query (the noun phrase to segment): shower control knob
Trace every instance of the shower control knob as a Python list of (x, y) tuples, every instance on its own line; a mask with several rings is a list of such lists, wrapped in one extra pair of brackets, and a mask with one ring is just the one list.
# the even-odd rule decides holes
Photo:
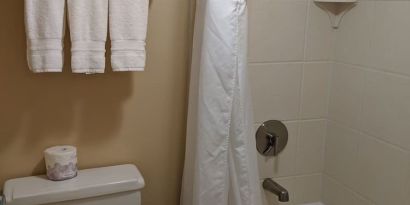
[(266, 149), (263, 152), (263, 154), (268, 154), (273, 148), (275, 153), (276, 150), (277, 152), (277, 147), (275, 146), (279, 143), (277, 143), (277, 138), (279, 137), (269, 134), (266, 135), (267, 140), (268, 140)]
[(286, 126), (282, 122), (275, 120), (271, 120), (263, 123), (258, 129), (256, 133), (256, 137), (257, 149), (259, 153), (265, 156), (276, 156), (286, 147), (288, 140), (288, 132)]

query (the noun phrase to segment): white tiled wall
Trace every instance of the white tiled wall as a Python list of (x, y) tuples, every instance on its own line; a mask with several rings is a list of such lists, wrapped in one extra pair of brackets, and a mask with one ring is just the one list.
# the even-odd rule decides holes
[(410, 53), (410, 1), (360, 1), (358, 5), (345, 16), (339, 29), (336, 33), (335, 45), (335, 60), (330, 93), (329, 116), (325, 153), (325, 171), (323, 200), (328, 205), (356, 204), (361, 205), (410, 205)]
[(309, 0), (249, 0), (250, 12), (250, 47), (249, 62), (255, 114), (255, 126), (268, 119), (276, 119), (284, 121), (290, 132), (290, 139), (287, 148), (276, 158), (258, 157), (261, 178), (273, 178), (291, 191), (291, 203), (278, 203), (275, 196), (266, 193), (267, 204), (286, 204), (297, 205), (310, 202), (323, 201), (327, 205), (410, 205), (410, 0), (360, 0), (357, 6), (346, 14), (338, 30), (332, 30), (327, 14)]
[(250, 0), (250, 21), (249, 25), (251, 41), (249, 45), (250, 54), (249, 57), (250, 62), (270, 62), (293, 61), (298, 61), (303, 60), (304, 56), (305, 40), (305, 31), (307, 15), (307, 0)]
[[(324, 146), (326, 134), (328, 103), (332, 62), (330, 60), (333, 55), (333, 31), (329, 25), (328, 15), (308, 0), (249, 0), (250, 10), (250, 47), (249, 62), (255, 117), (255, 127), (266, 120), (274, 119), (284, 121), (289, 130), (289, 140), (288, 145), (284, 151), (279, 157), (273, 158), (259, 157), (260, 172), (261, 178), (274, 178), (291, 192), (291, 202), (282, 204), (290, 204), (294, 205), (312, 202), (321, 201), (322, 195), (322, 177), (324, 161)], [(274, 196), (267, 192), (266, 197), (268, 204), (279, 204)]]

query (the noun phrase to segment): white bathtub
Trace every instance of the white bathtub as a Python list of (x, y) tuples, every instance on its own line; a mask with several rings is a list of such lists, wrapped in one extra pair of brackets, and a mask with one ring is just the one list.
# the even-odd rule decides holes
[(312, 203), (302, 204), (303, 205), (325, 205), (321, 202), (314, 202), (316, 203)]

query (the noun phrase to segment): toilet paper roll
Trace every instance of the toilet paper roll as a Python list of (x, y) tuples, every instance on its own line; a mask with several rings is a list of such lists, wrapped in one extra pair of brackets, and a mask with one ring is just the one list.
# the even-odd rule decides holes
[(47, 176), (50, 180), (59, 181), (74, 178), (77, 174), (77, 149), (72, 146), (56, 146), (48, 148), (44, 152), (45, 160), (47, 171)]

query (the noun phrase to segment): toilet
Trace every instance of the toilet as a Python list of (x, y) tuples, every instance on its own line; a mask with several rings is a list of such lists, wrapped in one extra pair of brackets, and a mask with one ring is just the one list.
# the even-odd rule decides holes
[(72, 179), (64, 181), (50, 181), (44, 176), (36, 176), (7, 180), (4, 186), (4, 205), (141, 205), (141, 190), (145, 185), (144, 179), (135, 165), (127, 164), (129, 165), (123, 165), (82, 170), (78, 172), (78, 176)]

